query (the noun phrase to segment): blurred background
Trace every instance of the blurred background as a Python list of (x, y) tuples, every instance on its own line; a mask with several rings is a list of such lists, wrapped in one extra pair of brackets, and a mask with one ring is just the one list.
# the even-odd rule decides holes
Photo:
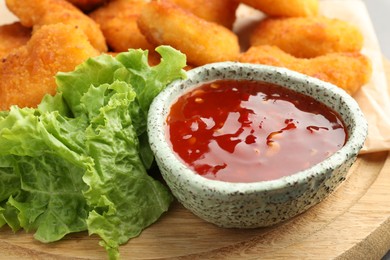
[(364, 0), (366, 5), (372, 21), (383, 53), (386, 58), (390, 60), (390, 30), (388, 26), (390, 22), (390, 0)]

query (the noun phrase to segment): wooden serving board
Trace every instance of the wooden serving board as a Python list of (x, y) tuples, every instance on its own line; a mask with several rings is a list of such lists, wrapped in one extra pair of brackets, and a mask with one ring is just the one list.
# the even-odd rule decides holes
[[(390, 152), (382, 152), (360, 156), (352, 168), (347, 179), (334, 193), (321, 203), (291, 220), (273, 227), (256, 229), (223, 229), (207, 223), (196, 217), (177, 203), (173, 205), (169, 212), (156, 223), (146, 230), (138, 237), (121, 247), (121, 253), (122, 259), (138, 259), (183, 258), (193, 259), (226, 258), (252, 258), (273, 259), (281, 258), (302, 259), (331, 259), (335, 258), (348, 259), (380, 259), (390, 248)], [(49, 244), (43, 244), (34, 240), (31, 234), (27, 234), (22, 231), (15, 234), (8, 228), (1, 228), (0, 233), (0, 259), (103, 259), (107, 257), (103, 248), (98, 245), (99, 238), (95, 236), (88, 236), (85, 232), (67, 236), (64, 240)]]
[[(345, 182), (325, 200), (304, 213), (286, 222), (272, 227), (255, 229), (224, 229), (205, 222), (192, 214), (178, 203), (174, 203), (169, 211), (156, 223), (147, 229), (137, 238), (133, 239), (121, 247), (121, 259), (162, 259), (170, 258), (197, 259), (222, 258), (226, 259), (249, 258), (274, 259), (288, 258), (295, 259), (379, 259), (387, 253), (390, 248), (390, 152), (376, 153), (361, 155), (351, 169)], [(22, 231), (15, 234), (7, 227), (3, 227), (0, 231), (0, 259), (107, 259), (106, 251), (98, 245), (99, 240), (98, 236), (90, 236), (85, 232), (70, 235), (61, 241), (49, 244), (43, 244), (33, 239), (33, 236)], [(390, 63), (385, 61), (387, 74), (390, 75)]]

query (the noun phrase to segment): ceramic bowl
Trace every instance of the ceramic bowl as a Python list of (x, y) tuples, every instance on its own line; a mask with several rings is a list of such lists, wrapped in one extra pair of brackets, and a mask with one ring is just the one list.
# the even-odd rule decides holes
[[(322, 200), (333, 191), (345, 180), (347, 172), (356, 159), (359, 151), (362, 147), (367, 134), (367, 123), (358, 105), (353, 98), (344, 91), (334, 85), (282, 68), (234, 62), (222, 62), (207, 65), (188, 71), (186, 79), (173, 82), (155, 98), (150, 108), (148, 119), (148, 135), (151, 147), (162, 175), (175, 197), (188, 209), (201, 218), (222, 227), (249, 228), (269, 226), (291, 218), (305, 211)], [(197, 174), (183, 163), (172, 150), (166, 132), (166, 118), (170, 110), (171, 105), (184, 93), (206, 83), (212, 82), (221, 79), (262, 81), (276, 84), (296, 91), (312, 97), (338, 112), (345, 124), (348, 135), (348, 139), (342, 148), (326, 159), (310, 168), (282, 178), (274, 180), (249, 183), (233, 183), (207, 179)]]

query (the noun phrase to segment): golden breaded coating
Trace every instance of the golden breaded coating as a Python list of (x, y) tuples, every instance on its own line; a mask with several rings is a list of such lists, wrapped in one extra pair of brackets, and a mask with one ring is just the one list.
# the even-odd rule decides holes
[(157, 45), (163, 44), (170, 45), (186, 54), (188, 63), (195, 66), (203, 65), (209, 63), (221, 61), (233, 60), (237, 59), (240, 50), (237, 36), (231, 31), (225, 27), (212, 22), (208, 22), (181, 8), (176, 5), (163, 1), (152, 1), (145, 6), (138, 21), (139, 28), (149, 41)]
[(228, 28), (228, 29), (232, 29), (234, 23), (236, 18), (236, 10), (238, 6), (239, 2), (234, 0), (211, 0), (213, 1), (207, 0), (170, 0), (174, 3), (187, 10), (191, 12), (199, 17), (211, 22), (214, 22), (222, 25)]
[(33, 27), (34, 31), (43, 25), (49, 24), (62, 23), (73, 25), (75, 27), (79, 27), (84, 31), (92, 45), (98, 50), (103, 51), (107, 51), (107, 48), (104, 36), (99, 27), (93, 20), (83, 13), (76, 7), (64, 0), (26, 0), (22, 1), (18, 0), (6, 0), (6, 3), (11, 12), (13, 12), (20, 20), (23, 25), (27, 27)]
[(114, 0), (89, 14), (92, 19), (99, 24), (109, 46), (113, 51), (117, 52), (126, 51), (130, 48), (136, 48), (154, 50), (154, 46), (149, 43), (139, 29), (137, 23), (137, 21), (143, 7), (147, 3), (143, 0)]
[(108, 2), (108, 0), (66, 0), (71, 3), (83, 11), (86, 12), (90, 11)]
[(322, 16), (312, 17), (276, 18), (269, 18), (262, 21), (256, 26), (250, 37), (250, 43), (252, 46), (261, 45), (273, 45), (277, 46), (284, 51), (296, 57), (305, 58), (311, 58), (333, 52), (356, 52), (360, 51), (363, 45), (363, 36), (359, 29), (350, 23), (337, 19), (333, 19)]
[(56, 90), (55, 77), (56, 73), (60, 71), (66, 72), (74, 70), (75, 66), (81, 63), (90, 57), (100, 54), (89, 42), (87, 37), (81, 29), (76, 29), (73, 25), (57, 24), (43, 26), (35, 32), (26, 45), (15, 50), (3, 59), (0, 65), (0, 110), (8, 110), (12, 104), (21, 107), (35, 107), (38, 105), (45, 94), (54, 94)]
[(241, 0), (239, 1), (261, 11), (269, 16), (288, 17), (310, 16), (314, 16), (318, 14), (319, 10), (319, 4), (318, 0)]
[(6, 55), (11, 51), (21, 46), (25, 45), (30, 38), (31, 36), (31, 29), (25, 27), (20, 24), (20, 22), (14, 22), (14, 23), (3, 25), (0, 26), (0, 57), (2, 57)]
[(329, 82), (343, 89), (347, 92), (352, 95), (358, 91), (361, 87), (369, 81), (372, 73), (371, 61), (365, 56), (359, 52), (349, 53), (351, 52), (341, 53), (332, 53), (310, 59), (296, 58), (284, 52), (275, 46), (261, 45), (252, 47), (246, 52), (241, 55), (239, 59), (240, 62), (262, 64), (283, 67)]

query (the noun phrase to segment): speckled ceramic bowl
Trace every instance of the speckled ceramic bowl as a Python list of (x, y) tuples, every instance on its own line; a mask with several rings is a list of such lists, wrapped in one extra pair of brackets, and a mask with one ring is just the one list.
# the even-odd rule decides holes
[[(148, 118), (148, 132), (150, 144), (161, 172), (163, 176), (176, 198), (188, 209), (201, 218), (222, 227), (229, 227), (248, 228), (268, 226), (288, 219), (301, 213), (318, 203), (334, 190), (345, 179), (348, 170), (356, 159), (357, 155), (365, 140), (367, 133), (367, 124), (360, 109), (354, 99), (337, 87), (319, 80), (302, 75), (285, 69), (259, 65), (254, 65), (229, 62), (222, 62), (203, 66), (189, 71), (187, 79), (173, 82), (155, 99), (151, 106)], [(232, 183), (207, 179), (194, 172), (189, 168), (175, 155), (165, 132), (166, 128), (166, 118), (170, 110), (170, 106), (176, 101), (179, 96), (203, 84), (221, 79), (246, 80), (260, 81), (272, 83), (286, 87), (313, 97), (339, 113), (345, 124), (348, 132), (348, 139), (345, 145), (335, 153), (320, 163), (308, 169), (289, 176), (274, 180), (250, 183)]]

